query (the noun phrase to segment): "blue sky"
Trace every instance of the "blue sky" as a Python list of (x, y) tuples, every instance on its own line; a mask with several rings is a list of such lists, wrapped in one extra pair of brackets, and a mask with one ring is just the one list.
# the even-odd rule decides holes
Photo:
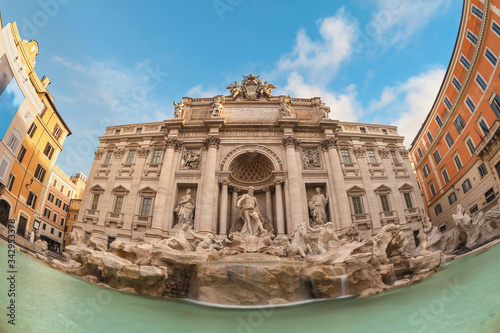
[(236, 80), (241, 82), (241, 75), (256, 74), (277, 86), (275, 94), (289, 94), (296, 97), (321, 97), (332, 110), (330, 117), (343, 121), (368, 122), (397, 125), (409, 145), (431, 107), (440, 86), (452, 53), (460, 21), (462, 2), (457, 0), (396, 0), (306, 1), (278, 0), (272, 1), (240, 0), (130, 1), (25, 0), (4, 2), (0, 7), (3, 25), (16, 20), (22, 39), (36, 39), (40, 46), (36, 69), (38, 76), (48, 75), (52, 82), (49, 87), (58, 108), (73, 133), (65, 142), (65, 151), (60, 154), (57, 164), (68, 174), (81, 171), (88, 175), (98, 141), (106, 126), (169, 119), (173, 114), (173, 100), (180, 101), (182, 97), (209, 97), (219, 94), (228, 94), (225, 87)]

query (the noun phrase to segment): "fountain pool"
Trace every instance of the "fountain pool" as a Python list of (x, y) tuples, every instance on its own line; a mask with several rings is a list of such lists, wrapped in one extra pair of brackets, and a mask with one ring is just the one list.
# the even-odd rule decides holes
[[(500, 289), (497, 282), (500, 277), (500, 244), (480, 252), (475, 253), (448, 264), (446, 268), (420, 283), (362, 299), (329, 300), (285, 307), (244, 309), (230, 308), (214, 308), (179, 300), (172, 300), (125, 293), (99, 287), (70, 276), (48, 266), (42, 262), (22, 253), (16, 252), (17, 277), (16, 282), (16, 326), (7, 323), (6, 313), (8, 281), (4, 268), (0, 279), (1, 301), (0, 332), (48, 332), (52, 333), (89, 332), (193, 332), (216, 333), (235, 332), (362, 332), (380, 333), (420, 332), (487, 333), (500, 331)], [(7, 246), (0, 243), (0, 267), (6, 268), (7, 263)]]

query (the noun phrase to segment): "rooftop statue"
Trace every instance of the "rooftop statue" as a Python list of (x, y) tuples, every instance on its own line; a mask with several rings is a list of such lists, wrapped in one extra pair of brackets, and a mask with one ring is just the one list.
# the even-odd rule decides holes
[(182, 100), (180, 103), (178, 103), (175, 101), (174, 100), (173, 104), (175, 107), (174, 113), (174, 117), (175, 119), (179, 119), (183, 118), (184, 114), (184, 108), (185, 106)]
[(226, 89), (230, 89), (231, 96), (235, 99), (240, 96), (247, 100), (255, 100), (264, 97), (268, 98), (272, 97), (272, 90), (277, 87), (271, 84), (266, 81), (263, 84), (259, 76), (251, 74), (247, 76), (243, 76), (243, 81), (242, 79), (241, 86), (236, 80), (234, 83), (227, 86)]

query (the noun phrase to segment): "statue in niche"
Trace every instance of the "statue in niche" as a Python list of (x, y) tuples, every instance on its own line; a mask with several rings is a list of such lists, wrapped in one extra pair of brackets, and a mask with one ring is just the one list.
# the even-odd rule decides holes
[(321, 194), (321, 188), (317, 187), (315, 190), (316, 194), (311, 198), (308, 204), (309, 210), (312, 217), (312, 222), (311, 220), (313, 226), (324, 225), (327, 219), (326, 210), (326, 206), (328, 202), (328, 195)]
[(303, 151), (303, 165), (304, 169), (319, 168), (321, 167), (320, 162), (319, 153), (317, 149), (309, 149)]
[(210, 112), (211, 113), (211, 117), (221, 117), (224, 109), (223, 103), (225, 102), (225, 97), (223, 96), (216, 96), (212, 105), (212, 108)]
[(175, 119), (179, 119), (183, 118), (184, 112), (185, 111), (184, 108), (185, 106), (182, 100), (180, 103), (177, 103), (175, 100), (173, 103), (174, 107), (175, 105), (174, 113), (174, 117)]
[(283, 117), (291, 117), (291, 99), (289, 95), (288, 97), (282, 96), (280, 99), (280, 109)]
[(230, 93), (233, 98), (235, 98), (240, 95), (242, 95), (242, 88), (237, 81), (234, 81), (234, 84), (232, 84), (226, 87), (226, 89), (230, 89)]
[(263, 226), (263, 220), (261, 215), (258, 209), (257, 199), (253, 196), (253, 188), (251, 185), (248, 189), (248, 193), (241, 196), (237, 198), (236, 206), (239, 210), (241, 218), (242, 218), (244, 223), (240, 233), (244, 235), (251, 235), (258, 236), (267, 232)]
[(192, 189), (188, 188), (185, 195), (181, 198), (173, 212), (177, 215), (177, 224), (180, 225), (186, 224), (192, 225), (195, 206), (195, 202), (191, 195), (191, 190)]
[(195, 151), (187, 149), (183, 151), (183, 153), (181, 161), (181, 168), (186, 169), (197, 169), (199, 168), (200, 160), (200, 155), (199, 151)]
[(330, 241), (338, 242), (339, 240), (337, 236), (332, 222), (327, 222), (325, 225), (318, 228), (314, 228), (307, 226), (311, 232), (319, 232), (319, 235), (317, 245), (317, 249), (320, 254), (327, 253), (330, 249), (330, 244), (329, 246)]

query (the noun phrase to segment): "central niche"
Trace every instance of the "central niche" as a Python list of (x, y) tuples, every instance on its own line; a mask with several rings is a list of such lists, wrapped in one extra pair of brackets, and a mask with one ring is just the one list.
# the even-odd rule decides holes
[(260, 183), (264, 182), (272, 177), (272, 173), (274, 169), (273, 163), (271, 162), (269, 158), (262, 154), (255, 152), (247, 152), (236, 157), (229, 167), (229, 171), (231, 172), (231, 177), (235, 180), (242, 183)]

